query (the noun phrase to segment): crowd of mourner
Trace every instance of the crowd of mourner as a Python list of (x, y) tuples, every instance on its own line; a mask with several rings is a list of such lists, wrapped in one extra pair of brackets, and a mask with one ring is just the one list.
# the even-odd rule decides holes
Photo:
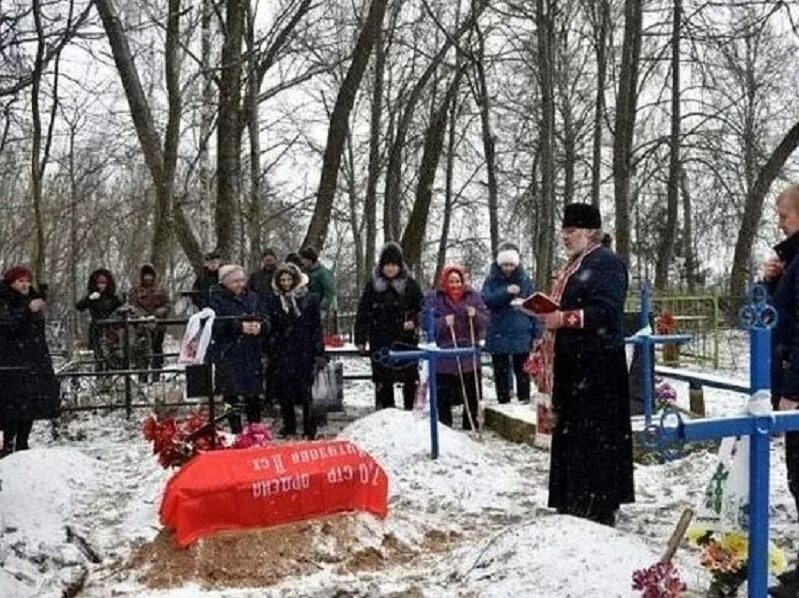
[[(443, 268), (434, 284), (420, 284), (413, 276), (397, 243), (386, 243), (359, 299), (354, 324), (354, 344), (363, 356), (370, 356), (377, 409), (395, 407), (395, 388), (401, 385), (401, 408), (413, 410), (420, 384), (418, 364), (391, 364), (376, 358), (384, 348), (415, 348), (427, 332), (439, 347), (481, 347), (491, 358), (498, 402), (510, 402), (513, 388), (519, 402), (531, 401), (531, 377), (524, 365), (534, 352), (542, 367), (535, 377), (538, 389), (551, 395), (554, 415), (550, 485), (550, 507), (613, 526), (619, 505), (633, 500), (633, 477), (628, 378), (622, 319), (628, 283), (626, 267), (603, 239), (600, 213), (590, 205), (570, 204), (564, 211), (561, 238), (567, 259), (544, 292), (559, 308), (539, 314), (519, 308), (519, 302), (533, 295), (533, 285), (516, 245), (501, 244), (478, 291), (467, 268), (454, 263)], [(206, 254), (201, 274), (188, 294), (197, 309), (212, 308), (216, 317), (206, 361), (226, 365), (231, 380), (224, 394), (233, 433), (241, 430), (244, 422), (258, 422), (272, 405), (280, 406), (283, 437), (298, 435), (295, 407), (302, 407), (302, 436), (313, 439), (317, 433), (310, 391), (316, 374), (327, 365), (323, 337), (329, 331), (336, 300), (333, 273), (321, 264), (316, 250), (308, 247), (282, 258), (273, 250), (263, 251), (260, 269), (248, 275), (241, 266), (228, 263), (217, 253)], [(46, 298), (26, 266), (8, 267), (0, 284), (0, 416), (4, 454), (27, 449), (33, 422), (59, 416), (59, 390), (45, 338)], [(75, 308), (90, 315), (89, 344), (98, 362), (103, 360), (108, 325), (124, 308), (155, 321), (151, 336), (152, 372), (162, 367), (165, 325), (156, 323), (169, 316), (173, 305), (152, 264), (141, 266), (137, 283), (125, 297), (119, 296), (116, 282), (110, 270), (100, 267), (90, 275), (85, 294)], [(453, 410), (462, 404), (460, 425), (466, 430), (479, 425), (478, 409), (482, 387), (480, 359), (450, 358), (437, 364), (438, 411), (441, 423), (455, 427)]]

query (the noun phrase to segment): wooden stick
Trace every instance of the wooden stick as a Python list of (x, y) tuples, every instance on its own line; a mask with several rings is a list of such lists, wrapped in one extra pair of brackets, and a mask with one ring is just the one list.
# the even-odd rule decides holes
[(667, 563), (671, 561), (675, 554), (687, 530), (694, 515), (694, 511), (690, 508), (684, 509), (678, 522), (667, 544), (666, 549), (660, 559), (660, 563)]
[[(463, 408), (465, 409), (472, 433), (477, 434), (477, 438), (480, 438), (479, 433), (476, 428), (468, 403), (468, 399), (462, 364), (459, 356), (456, 358), (463, 396), (464, 404)], [(454, 349), (458, 347), (457, 338), (454, 325), (449, 326)]]

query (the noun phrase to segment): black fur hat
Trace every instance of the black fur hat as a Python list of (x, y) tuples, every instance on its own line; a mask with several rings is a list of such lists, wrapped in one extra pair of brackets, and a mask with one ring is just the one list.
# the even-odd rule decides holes
[(562, 228), (601, 229), (601, 216), (597, 208), (589, 204), (579, 203), (573, 203), (567, 205), (564, 211), (564, 215)]

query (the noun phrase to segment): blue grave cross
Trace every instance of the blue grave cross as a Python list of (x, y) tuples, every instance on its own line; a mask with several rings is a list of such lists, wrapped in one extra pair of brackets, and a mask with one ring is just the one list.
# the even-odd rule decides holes
[(400, 349), (385, 349), (374, 356), (375, 360), (388, 365), (412, 362), (426, 361), (429, 365), (429, 375), (428, 384), (430, 404), (430, 418), (431, 459), (437, 459), (439, 455), (438, 420), (437, 388), (436, 379), (437, 363), (442, 360), (464, 357), (472, 357), (475, 353), (480, 351), (480, 347), (446, 348), (440, 348), (434, 343), (435, 338), (433, 312), (431, 307), (425, 303), (423, 311), (423, 342), (418, 348)]
[[(642, 391), (645, 425), (647, 432), (645, 439), (654, 437), (649, 431), (652, 424), (652, 419), (654, 408), (653, 383), (654, 373), (654, 364), (652, 356), (654, 346), (660, 344), (685, 344), (694, 338), (690, 335), (659, 335), (648, 332), (640, 332), (625, 339), (625, 343), (640, 346), (640, 364), (642, 376)], [(643, 281), (640, 286), (640, 309), (638, 321), (639, 330), (645, 330), (649, 324), (649, 320), (652, 307), (651, 294), (647, 284)], [(649, 448), (657, 448), (653, 439), (650, 447), (648, 443)]]
[[(748, 435), (750, 439), (749, 487), (748, 582), (748, 597), (759, 598), (767, 595), (769, 523), (768, 516), (769, 492), (770, 444), (772, 435), (799, 430), (799, 411), (762, 414), (753, 413), (727, 418), (716, 418), (685, 422), (680, 419), (676, 425), (660, 426), (659, 435), (663, 441), (680, 445), (684, 443)], [(770, 384), (770, 333), (777, 322), (777, 313), (767, 302), (766, 289), (761, 285), (755, 285), (749, 292), (749, 303), (743, 306), (739, 313), (740, 324), (749, 329), (751, 357), (751, 387), (753, 392), (768, 391)]]

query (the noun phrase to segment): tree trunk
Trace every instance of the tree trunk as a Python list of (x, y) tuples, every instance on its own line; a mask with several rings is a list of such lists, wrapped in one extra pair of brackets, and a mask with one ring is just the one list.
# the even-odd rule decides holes
[(343, 167), (345, 171), (346, 178), (347, 192), (349, 200), (349, 209), (350, 225), (353, 236), (353, 240), (356, 266), (356, 280), (361, 281), (367, 278), (365, 273), (369, 271), (370, 261), (367, 266), (364, 262), (363, 234), (365, 226), (364, 227), (363, 217), (359, 217), (358, 212), (359, 201), (357, 192), (355, 168), (355, 160), (353, 148), (353, 141), (351, 133), (348, 127), (346, 142), (346, 146), (347, 156)]
[(42, 190), (44, 170), (41, 159), (42, 127), (40, 109), (40, 89), (43, 76), (43, 61), (46, 44), (45, 35), (42, 23), (41, 6), (40, 0), (33, 0), (33, 14), (37, 37), (37, 47), (32, 74), (31, 97), (32, 125), (31, 170), (31, 190), (34, 218), (35, 239), (34, 252), (34, 275), (37, 282), (41, 282), (45, 275), (45, 260), (46, 256), (44, 226), (42, 211)]
[(402, 178), (402, 155), (405, 145), (408, 131), (412, 122), (414, 111), (425, 87), (440, 65), (455, 42), (460, 39), (463, 34), (472, 28), (483, 11), (488, 4), (487, 0), (482, 0), (462, 25), (452, 35), (448, 35), (440, 50), (434, 56), (426, 69), (417, 81), (410, 93), (400, 116), (393, 141), (390, 148), (386, 176), (384, 199), (386, 203), (384, 229), (395, 241), (399, 234), (399, 208), (401, 199), (400, 194)]
[(631, 245), (630, 224), (630, 191), (632, 146), (635, 126), (637, 106), (638, 65), (640, 57), (642, 26), (642, 11), (641, 0), (625, 0), (624, 8), (625, 22), (616, 110), (613, 161), (616, 238), (616, 251), (620, 258), (629, 266)]
[[(200, 201), (202, 219), (201, 230), (208, 231), (212, 229), (210, 215), (212, 211), (212, 179), (208, 147), (212, 131), (214, 116), (214, 86), (211, 74), (215, 66), (212, 62), (212, 25), (214, 13), (213, 0), (202, 0), (201, 31), (201, 59), (203, 75), (201, 104), (200, 108), (199, 149), (198, 161), (199, 165)], [(208, 243), (211, 239), (203, 239), (204, 243)]]
[(348, 127), (349, 116), (373, 46), (381, 28), (388, 0), (373, 0), (367, 17), (356, 43), (351, 64), (340, 89), (331, 115), (319, 186), (315, 208), (303, 244), (314, 246), (319, 250), (323, 248), (329, 225), (336, 189), (337, 180)]
[(260, 158), (261, 154), (259, 104), (258, 99), (259, 89), (256, 85), (257, 60), (254, 16), (248, 4), (248, 21), (247, 42), (249, 55), (248, 59), (247, 112), (248, 116), (249, 158), (250, 190), (249, 197), (249, 210), (248, 219), (250, 243), (249, 260), (249, 268), (254, 270), (259, 263), (262, 249), (261, 226), (261, 171)]
[(165, 45), (165, 69), (168, 104), (168, 117), (165, 134), (163, 160), (163, 179), (156, 187), (156, 208), (154, 218), (154, 227), (152, 244), (151, 261), (158, 272), (163, 272), (167, 261), (171, 239), (171, 208), (180, 134), (180, 122), (182, 111), (182, 105), (180, 85), (180, 60), (179, 56), (180, 40), (179, 18), (180, 14), (180, 0), (169, 0)]
[(484, 37), (476, 19), (475, 22), (475, 30), (478, 42), (478, 54), (475, 64), (477, 78), (476, 99), (480, 108), (483, 147), (485, 157), (487, 177), (490, 239), (492, 255), (496, 255), (499, 243), (498, 190), (496, 171), (495, 142), (490, 119), (490, 98), (488, 90), (484, 65), (485, 49)]
[(540, 224), (536, 250), (537, 263), (536, 274), (536, 284), (538, 288), (547, 288), (550, 282), (553, 257), (555, 183), (554, 134), (555, 116), (553, 75), (554, 63), (553, 59), (554, 29), (552, 20), (555, 7), (555, 0), (536, 0), (536, 23), (539, 63), (539, 78), (541, 105), (539, 132), (540, 162), (541, 179), (539, 220)]
[(370, 268), (375, 262), (376, 253), (377, 219), (377, 187), (380, 174), (380, 139), (383, 105), (383, 92), (386, 54), (383, 42), (382, 27), (378, 27), (375, 48), (374, 76), (370, 123), (370, 136), (369, 157), (366, 190), (364, 205), (365, 235), (364, 260), (366, 265), (363, 282), (365, 283), (370, 275)]
[(453, 195), (455, 148), (457, 134), (456, 127), (457, 123), (458, 107), (457, 95), (453, 95), (450, 107), (448, 144), (444, 202), (441, 230), (437, 255), (435, 274), (433, 280), (437, 280), (446, 262), (450, 226), (455, 199)]
[(695, 289), (697, 276), (697, 267), (694, 249), (693, 224), (692, 222), (693, 214), (691, 197), (689, 193), (686, 179), (685, 170), (680, 166), (680, 188), (683, 206), (683, 250), (685, 261), (685, 272), (686, 280), (689, 292), (693, 293)]
[(217, 197), (215, 214), (216, 242), (216, 249), (229, 258), (234, 248), (236, 207), (240, 188), (240, 147), (239, 124), (241, 68), (241, 46), (243, 35), (244, 12), (242, 8), (242, 0), (225, 0), (226, 10), (226, 19), (224, 31), (225, 39), (222, 50), (221, 82), (219, 96), (217, 131)]
[(426, 135), (414, 205), (402, 238), (402, 247), (405, 260), (410, 268), (417, 266), (421, 261), (427, 222), (432, 201), (432, 191), (447, 128), (447, 115), (466, 69), (462, 67), (455, 75), (439, 107), (433, 115)]
[(673, 0), (672, 62), (671, 119), (670, 148), (669, 170), (667, 194), (667, 218), (657, 257), (655, 280), (655, 289), (660, 290), (667, 289), (669, 269), (672, 259), (678, 224), (679, 193), (680, 185), (680, 123), (681, 119), (680, 104), (680, 50), (682, 7), (682, 0)]
[(605, 91), (607, 67), (607, 42), (610, 19), (610, 7), (609, 0), (588, 0), (598, 4), (598, 15), (599, 21), (595, 41), (597, 72), (596, 80), (597, 84), (594, 116), (591, 182), (591, 202), (597, 209), (601, 207), (600, 191), (602, 171), (602, 137), (605, 106)]

